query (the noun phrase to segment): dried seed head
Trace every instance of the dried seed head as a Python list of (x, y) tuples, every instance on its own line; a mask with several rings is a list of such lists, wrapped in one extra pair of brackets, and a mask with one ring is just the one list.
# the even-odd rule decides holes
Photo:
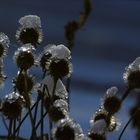
[(15, 53), (14, 58), (16, 62), (18, 67), (22, 70), (26, 70), (30, 68), (30, 67), (34, 65), (34, 56), (32, 50), (33, 50), (33, 46), (30, 44), (26, 44), (24, 45), (20, 48), (18, 48), (18, 49)]
[(42, 37), (41, 22), (40, 17), (39, 17), (35, 15), (28, 15), (26, 16), (25, 16), (21, 18), (20, 19), (19, 21), (20, 27), (16, 34), (16, 36), (17, 40), (18, 40), (24, 44), (29, 43), (30, 43), (35, 47), (37, 47), (37, 44), (41, 43), (42, 39)]
[(62, 60), (53, 60), (50, 65), (49, 70), (50, 73), (54, 78), (59, 79), (60, 78), (61, 79), (66, 76), (67, 76), (71, 73), (71, 69), (70, 66), (71, 68), (70, 62), (65, 59), (60, 59)]
[(68, 115), (68, 106), (67, 102), (61, 99), (54, 101), (53, 105), (50, 107), (49, 111), (49, 115), (54, 122), (56, 122), (60, 120), (61, 119), (63, 119), (67, 117)]
[(2, 104), (2, 110), (3, 114), (9, 118), (10, 119), (17, 119), (21, 114), (23, 105), (25, 101), (23, 97), (24, 96), (22, 96), (17, 93), (14, 92), (10, 94), (5, 96), (4, 100)]
[(124, 81), (128, 84), (129, 88), (134, 89), (140, 89), (140, 58), (139, 56), (136, 60), (127, 67), (125, 73), (123, 75)]
[(60, 123), (59, 121), (58, 126), (56, 130), (55, 131), (55, 136), (56, 140), (77, 140), (77, 138), (78, 136), (83, 134), (83, 132), (80, 126), (72, 120), (68, 118), (60, 120)]

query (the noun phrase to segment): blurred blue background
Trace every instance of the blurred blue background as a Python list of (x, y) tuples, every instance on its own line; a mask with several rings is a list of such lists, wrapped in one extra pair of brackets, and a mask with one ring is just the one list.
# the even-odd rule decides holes
[[(101, 99), (109, 87), (114, 86), (118, 86), (120, 95), (125, 91), (125, 85), (122, 76), (126, 66), (140, 55), (140, 1), (139, 0), (92, 0), (93, 6), (93, 10), (85, 26), (81, 30), (76, 33), (75, 44), (72, 54), (73, 55), (72, 59), (74, 67), (74, 71), (72, 79), (71, 92), (71, 115), (76, 121), (80, 123), (85, 133), (86, 133), (90, 125), (89, 121), (93, 114), (98, 108), (101, 102)], [(15, 34), (18, 27), (18, 19), (22, 16), (30, 14), (34, 14), (40, 16), (42, 22), (42, 26), (44, 34), (44, 40), (39, 49), (42, 50), (44, 46), (50, 43), (57, 44), (66, 44), (64, 33), (64, 27), (67, 22), (79, 18), (80, 13), (83, 8), (83, 1), (81, 0), (33, 0), (14, 0), (10, 1), (6, 0), (0, 0), (0, 31), (5, 33), (9, 36), (11, 43), (9, 50), (8, 56), (5, 60), (5, 71), (8, 77), (4, 87), (1, 91), (1, 96), (3, 96), (12, 90), (12, 76), (17, 74), (16, 64), (13, 62), (12, 57), (14, 53), (14, 50), (21, 46), (15, 41)], [(135, 101), (133, 97), (129, 97), (122, 107), (121, 111), (117, 115), (123, 127), (128, 118), (128, 111)], [(134, 135), (134, 130), (130, 127), (126, 132), (123, 139), (131, 140), (135, 140)], [(108, 134), (108, 140), (116, 139), (121, 130)], [(23, 128), (23, 132), (21, 135), (28, 137), (28, 128), (29, 130), (28, 120)], [(0, 128), (0, 134), (4, 133), (5, 131), (1, 125)]]

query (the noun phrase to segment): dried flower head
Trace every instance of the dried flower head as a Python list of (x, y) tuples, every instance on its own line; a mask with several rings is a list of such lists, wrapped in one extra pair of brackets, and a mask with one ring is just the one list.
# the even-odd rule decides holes
[(2, 104), (2, 110), (3, 114), (9, 118), (10, 119), (16, 119), (21, 115), (22, 109), (23, 106), (25, 101), (24, 100), (23, 96), (22, 96), (15, 92), (11, 93), (5, 96), (4, 100)]
[(19, 22), (20, 26), (19, 29), (16, 34), (16, 39), (23, 43), (24, 44), (30, 43), (35, 47), (42, 42), (42, 37), (41, 22), (40, 17), (39, 17), (35, 15), (27, 15), (25, 16), (20, 18)]
[(34, 65), (34, 55), (32, 51), (34, 50), (33, 46), (30, 44), (26, 44), (21, 47), (19, 48), (18, 49), (15, 53), (14, 55), (14, 59), (16, 62), (18, 67), (22, 70), (26, 70), (30, 68), (30, 67)]
[(59, 121), (58, 126), (56, 130), (55, 131), (55, 139), (58, 140), (77, 140), (77, 137), (82, 134), (83, 134), (83, 132), (79, 124), (76, 123), (72, 120), (68, 118), (60, 120), (60, 123)]
[(40, 56), (38, 61), (40, 66), (41, 66), (44, 71), (45, 69), (48, 70), (50, 65), (51, 61), (55, 59), (56, 60), (67, 59), (68, 61), (71, 57), (70, 53), (71, 55), (71, 53), (69, 49), (63, 45), (62, 44), (58, 45), (52, 45), (50, 44), (46, 46), (43, 52)]
[(9, 47), (10, 41), (8, 37), (8, 36), (1, 32), (0, 35), (0, 57), (2, 57), (6, 55), (6, 52)]
[(59, 59), (61, 60), (55, 59), (57, 60), (52, 60), (52, 62), (50, 64), (49, 71), (52, 76), (57, 79), (61, 78), (59, 79), (61, 79), (66, 76), (70, 76), (71, 72), (72, 74), (71, 66), (72, 66), (70, 62), (68, 60), (64, 59)]
[(61, 99), (57, 100), (56, 99), (50, 108), (49, 111), (49, 115), (54, 122), (56, 122), (60, 120), (61, 119), (63, 119), (67, 117), (68, 115), (68, 106), (67, 102)]
[(103, 105), (102, 105), (106, 111), (110, 113), (110, 114), (114, 114), (114, 113), (118, 112), (121, 106), (121, 100), (116, 96), (114, 95), (116, 94), (118, 90), (117, 87), (112, 87), (108, 89), (105, 96), (103, 100), (103, 104), (102, 102)]
[[(21, 95), (22, 94), (23, 94), (27, 92), (28, 94), (32, 89), (34, 84), (33, 77), (33, 76), (25, 74), (26, 73), (20, 73), (14, 78), (13, 82), (16, 87)], [(25, 84), (25, 79), (26, 81), (27, 84)]]
[(126, 84), (127, 83), (129, 87), (129, 88), (134, 89), (139, 89), (140, 87), (140, 57), (137, 57), (139, 58), (135, 58), (137, 59), (129, 65), (126, 69), (125, 73), (123, 74), (123, 78)]

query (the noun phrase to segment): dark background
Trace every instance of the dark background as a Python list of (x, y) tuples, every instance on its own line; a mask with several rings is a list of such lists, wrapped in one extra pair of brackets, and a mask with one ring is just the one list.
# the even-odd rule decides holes
[[(140, 0), (93, 0), (93, 10), (86, 24), (76, 35), (75, 42), (75, 46), (72, 53), (73, 55), (73, 59), (74, 71), (72, 79), (71, 92), (71, 115), (76, 121), (80, 123), (85, 133), (86, 133), (90, 125), (89, 121), (93, 114), (100, 105), (101, 99), (109, 87), (116, 86), (119, 88), (119, 93), (121, 95), (125, 89), (125, 85), (122, 76), (126, 66), (140, 55)], [(9, 36), (11, 43), (8, 56), (5, 60), (5, 70), (8, 77), (4, 87), (1, 91), (1, 97), (12, 91), (12, 76), (17, 73), (16, 65), (13, 61), (12, 57), (14, 53), (14, 50), (21, 46), (15, 41), (15, 34), (18, 27), (18, 19), (24, 15), (33, 14), (40, 16), (42, 22), (42, 26), (44, 34), (44, 40), (38, 50), (42, 50), (44, 46), (50, 43), (57, 44), (66, 44), (64, 33), (64, 27), (67, 22), (79, 18), (80, 13), (83, 8), (83, 0), (24, 0), (24, 1), (18, 0), (0, 0), (0, 31), (5, 33)], [(118, 117), (123, 127), (128, 118), (128, 111), (135, 101), (133, 98), (129, 97), (122, 107), (121, 112), (117, 114)], [(124, 135), (124, 139), (130, 140), (134, 140), (134, 132), (130, 127)], [(28, 120), (23, 128), (23, 132), (21, 135), (28, 137), (29, 133), (28, 132), (29, 126)], [(121, 129), (109, 135), (109, 140), (116, 139), (121, 130)], [(4, 133), (5, 131), (1, 125), (0, 130), (0, 134)]]

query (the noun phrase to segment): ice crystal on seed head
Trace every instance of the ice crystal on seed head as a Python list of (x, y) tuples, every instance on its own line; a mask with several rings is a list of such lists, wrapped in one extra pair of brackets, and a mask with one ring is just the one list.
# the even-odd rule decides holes
[(61, 44), (59, 45), (53, 45), (49, 44), (51, 45), (47, 45), (44, 51), (46, 53), (50, 53), (52, 56), (52, 58), (63, 59), (70, 59), (71, 57), (71, 53), (69, 49), (65, 46)]
[(112, 87), (108, 89), (106, 93), (107, 96), (113, 96), (118, 92), (118, 88), (116, 87)]
[(26, 28), (33, 28), (31, 27), (35, 28), (39, 28), (37, 27), (41, 28), (41, 22), (40, 17), (39, 17), (35, 15), (27, 15), (25, 16), (20, 18), (19, 23), (20, 25)]

